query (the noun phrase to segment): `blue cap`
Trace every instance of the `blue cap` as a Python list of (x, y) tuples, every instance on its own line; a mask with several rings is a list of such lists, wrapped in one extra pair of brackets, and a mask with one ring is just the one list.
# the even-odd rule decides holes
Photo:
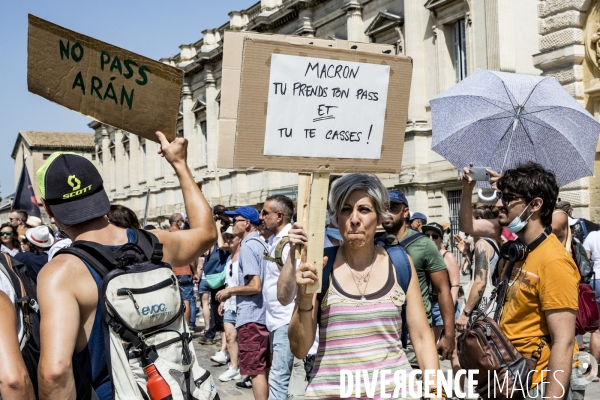
[(416, 219), (420, 219), (426, 222), (427, 224), (427, 217), (423, 214), (419, 212), (416, 212), (412, 214), (409, 220), (410, 221), (412, 221)]
[(259, 214), (257, 210), (250, 206), (244, 206), (232, 211), (225, 211), (225, 214), (232, 216), (238, 215), (248, 220), (255, 225), (260, 225), (260, 219)]
[(399, 203), (403, 204), (408, 207), (409, 206), (407, 200), (405, 196), (402, 191), (396, 190), (390, 190), (389, 193), (390, 201), (395, 203)]

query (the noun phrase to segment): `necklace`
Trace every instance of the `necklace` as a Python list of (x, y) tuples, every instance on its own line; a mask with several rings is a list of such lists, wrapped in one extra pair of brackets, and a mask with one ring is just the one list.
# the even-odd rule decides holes
[[(366, 301), (365, 295), (368, 285), (370, 279), (370, 275), (376, 258), (377, 253), (375, 252), (370, 265), (368, 268), (368, 272), (361, 274), (353, 270), (347, 261), (345, 255), (345, 250), (342, 246), (342, 255), (344, 262), (348, 267), (351, 273), (354, 282), (361, 297), (361, 301)], [(365, 286), (364, 289), (361, 293), (360, 287), (364, 282)], [(357, 281), (356, 276), (359, 276)]]

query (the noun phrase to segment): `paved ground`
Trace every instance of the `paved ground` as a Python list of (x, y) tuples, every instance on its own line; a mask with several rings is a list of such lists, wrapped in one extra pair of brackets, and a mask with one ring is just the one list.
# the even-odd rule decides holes
[[(211, 361), (210, 357), (220, 350), (220, 345), (201, 345), (195, 341), (194, 345), (200, 365), (211, 372), (217, 385), (217, 389), (220, 395), (221, 399), (246, 400), (254, 399), (254, 397), (251, 389), (241, 389), (235, 386), (235, 381), (221, 382), (218, 380), (218, 376), (227, 370), (227, 366), (222, 366)], [(600, 382), (594, 382), (588, 385), (586, 392), (585, 400), (600, 400)], [(451, 366), (449, 361), (442, 361), (441, 368), (445, 371), (451, 370)], [(201, 314), (197, 316), (198, 333), (203, 329), (203, 324)], [(461, 276), (461, 284), (466, 285), (469, 280), (469, 276)], [(583, 340), (589, 350), (589, 335), (586, 335)]]

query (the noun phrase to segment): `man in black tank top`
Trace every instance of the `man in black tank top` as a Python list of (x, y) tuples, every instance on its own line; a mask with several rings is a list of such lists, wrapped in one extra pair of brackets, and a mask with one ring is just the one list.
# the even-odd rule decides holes
[[(78, 257), (70, 254), (59, 254), (44, 267), (38, 277), (38, 300), (40, 305), (42, 350), (39, 367), (39, 396), (45, 399), (73, 399), (77, 396), (72, 360), (75, 353), (95, 355), (83, 369), (100, 400), (112, 399), (112, 388), (107, 377), (109, 373), (105, 362), (103, 343), (89, 342), (90, 338), (102, 336), (100, 319), (96, 315), (98, 311), (98, 280)], [(109, 223), (107, 216), (110, 204), (99, 172), (89, 160), (73, 153), (53, 153), (36, 173), (43, 203), (49, 215), (54, 218), (59, 229), (74, 241), (83, 240), (99, 243), (106, 246), (121, 246), (129, 241), (127, 231)], [(180, 137), (169, 143), (161, 132), (156, 132), (161, 146), (159, 153), (172, 165), (179, 180), (191, 229), (174, 232), (155, 230), (151, 231), (163, 245), (163, 262), (175, 265), (185, 265), (193, 262), (211, 247), (218, 238), (209, 205), (198, 187), (186, 162), (187, 154), (187, 140)]]

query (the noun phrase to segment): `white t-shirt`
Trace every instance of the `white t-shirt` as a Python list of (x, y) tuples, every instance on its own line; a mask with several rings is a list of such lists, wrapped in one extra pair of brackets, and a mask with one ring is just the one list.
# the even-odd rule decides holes
[(50, 261), (59, 250), (66, 247), (71, 245), (72, 244), (72, 240), (68, 238), (64, 238), (66, 239), (62, 239), (55, 242), (48, 251), (48, 261)]
[[(267, 329), (271, 332), (282, 326), (290, 323), (294, 308), (294, 301), (286, 306), (281, 305), (277, 297), (277, 284), (280, 274), (280, 270), (276, 262), (266, 261), (265, 276), (263, 286), (263, 296), (266, 306), (266, 321)], [(278, 234), (270, 237), (268, 243), (268, 249), (270, 257), (274, 257), (277, 245), (282, 238), (287, 236), (292, 224), (287, 224)], [(290, 245), (286, 245), (282, 251), (282, 260), (284, 264), (288, 257)]]
[(0, 251), (8, 253), (9, 255), (13, 257), (19, 252), (18, 248), (16, 248), (13, 250), (10, 249), (3, 244), (1, 245), (0, 246)]
[(594, 271), (596, 275), (596, 279), (600, 279), (600, 231), (593, 231), (589, 233), (584, 242), (583, 245), (586, 251), (591, 251), (591, 260), (594, 264)]
[[(238, 275), (239, 259), (234, 262), (231, 261), (232, 257), (233, 256), (229, 256), (226, 265), (226, 279), (225, 283), (228, 288), (239, 286), (238, 279)], [(224, 308), (225, 311), (231, 311), (236, 312), (237, 303), (236, 302), (236, 296), (234, 295), (225, 301)]]
[[(4, 292), (9, 298), (14, 305), (16, 302), (17, 297), (10, 280), (4, 273), (0, 272), (0, 290)], [(19, 306), (17, 310), (18, 316), (17, 314), (17, 319), (18, 339), (20, 343), (22, 339), (24, 334), (24, 328), (22, 322), (23, 318), (22, 317), (22, 311)]]

